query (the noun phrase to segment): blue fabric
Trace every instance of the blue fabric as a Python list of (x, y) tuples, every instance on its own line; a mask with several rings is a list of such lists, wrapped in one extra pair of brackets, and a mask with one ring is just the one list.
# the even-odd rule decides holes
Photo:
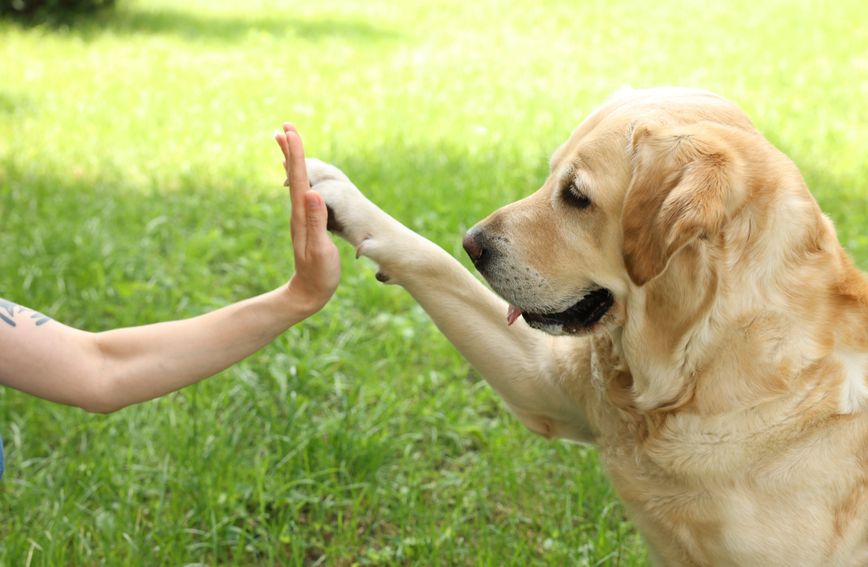
[(4, 458), (3, 451), (2, 436), (0, 436), (0, 480), (2, 480), (4, 471)]

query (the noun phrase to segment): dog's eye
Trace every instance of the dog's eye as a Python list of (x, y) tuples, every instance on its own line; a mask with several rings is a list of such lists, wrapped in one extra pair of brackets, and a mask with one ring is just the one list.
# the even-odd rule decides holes
[(579, 209), (585, 209), (591, 206), (591, 200), (581, 191), (576, 187), (575, 183), (570, 183), (563, 191), (563, 197), (567, 204)]

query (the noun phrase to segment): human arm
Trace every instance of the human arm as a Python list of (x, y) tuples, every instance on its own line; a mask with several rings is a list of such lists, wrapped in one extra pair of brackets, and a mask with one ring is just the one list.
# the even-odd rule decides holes
[(292, 203), (291, 229), (296, 271), (289, 283), (269, 292), (191, 319), (92, 333), (72, 328), (5, 300), (0, 300), (0, 383), (51, 401), (78, 406), (90, 411), (109, 412), (177, 390), (219, 372), (263, 347), (289, 327), (318, 311), (329, 299), (337, 286), (340, 268), (337, 250), (326, 233), (326, 211), (321, 197), (310, 191), (300, 138), (292, 126), (286, 125), (276, 139), (284, 153)]

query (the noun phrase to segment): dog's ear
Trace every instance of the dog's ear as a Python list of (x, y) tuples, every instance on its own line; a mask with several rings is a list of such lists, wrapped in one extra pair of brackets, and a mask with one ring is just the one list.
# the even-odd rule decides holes
[(744, 135), (744, 131), (715, 123), (699, 123), (688, 126), (670, 127), (660, 125), (635, 127), (631, 137), (633, 172), (622, 215), (624, 261), (633, 283), (640, 286), (664, 272), (671, 258), (680, 250), (699, 237), (714, 237), (745, 200), (743, 167), (734, 142)]

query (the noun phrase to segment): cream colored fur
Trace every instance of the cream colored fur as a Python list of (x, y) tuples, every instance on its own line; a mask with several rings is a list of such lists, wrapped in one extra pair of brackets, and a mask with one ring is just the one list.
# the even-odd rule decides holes
[[(346, 239), (380, 266), (381, 278), (408, 290), (444, 333), (532, 432), (597, 444), (607, 472), (658, 564), (677, 566), (866, 566), (868, 555), (868, 284), (840, 247), (830, 221), (823, 216), (794, 164), (764, 139), (739, 108), (709, 92), (681, 89), (621, 90), (579, 126), (551, 159), (551, 175), (536, 193), (495, 212), (477, 227), (510, 243), (488, 275), (493, 287), (521, 308), (566, 308), (588, 284), (610, 288), (616, 303), (601, 321), (583, 332), (549, 329), (551, 335), (530, 328), (521, 320), (506, 326), (507, 304), (437, 246), (395, 221), (363, 196), (339, 170), (315, 160), (309, 162), (313, 188), (323, 194)], [(561, 192), (575, 180), (594, 204), (580, 212), (563, 203)]]

